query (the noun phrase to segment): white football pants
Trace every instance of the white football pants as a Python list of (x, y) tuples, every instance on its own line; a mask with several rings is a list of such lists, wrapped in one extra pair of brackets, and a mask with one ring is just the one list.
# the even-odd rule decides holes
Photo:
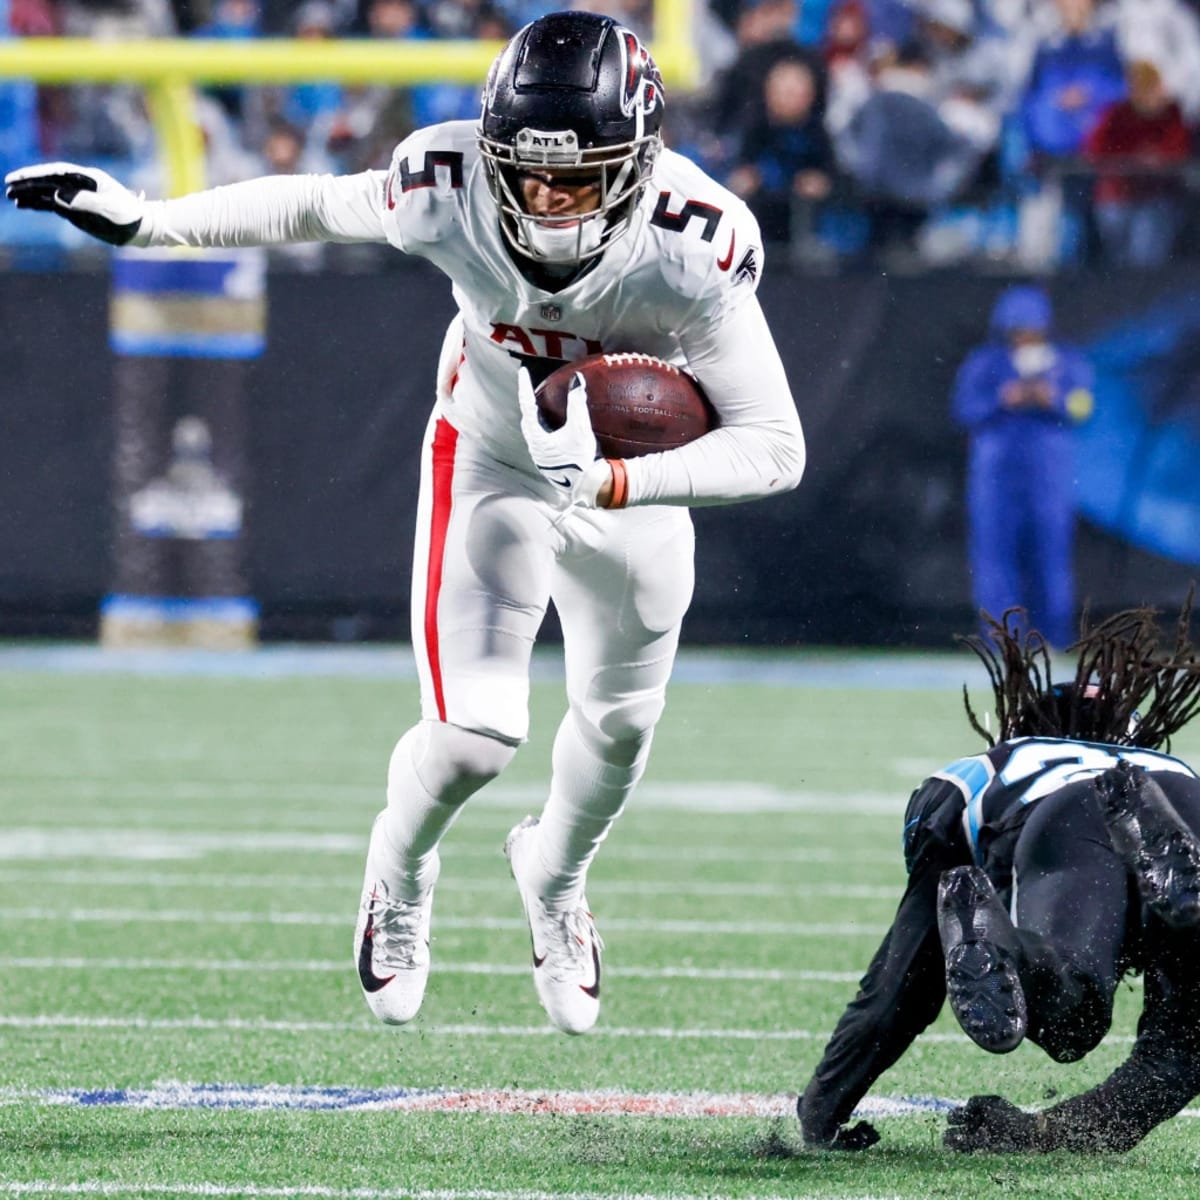
[[(456, 727), (513, 748), (527, 738), (530, 654), (551, 599), (563, 630), (568, 710), (554, 742), (550, 794), (537, 831), (534, 888), (549, 905), (570, 905), (581, 893), (588, 864), (644, 768), (654, 727), (661, 714), (684, 615), (693, 590), (693, 530), (687, 508), (656, 506), (617, 511), (573, 509), (565, 514), (553, 502), (550, 484), (489, 458), (436, 413), (423, 445), (412, 590), (412, 636), (420, 680), (423, 721)], [(403, 738), (389, 776), (388, 842), (404, 861), (395, 863), (400, 890), (411, 891), (466, 794), (502, 768), (505, 756), (495, 757), (493, 770), (480, 774), (478, 754), (438, 748), (454, 739), (419, 738), (421, 761), (411, 763)], [(459, 771), (452, 761), (431, 762), (438, 753), (474, 758)]]

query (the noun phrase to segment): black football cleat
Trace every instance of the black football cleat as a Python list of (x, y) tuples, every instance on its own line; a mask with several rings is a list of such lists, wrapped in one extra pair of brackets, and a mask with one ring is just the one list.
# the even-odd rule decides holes
[(963, 866), (943, 872), (939, 884), (937, 902), (937, 923), (945, 960), (947, 996), (952, 1010), (964, 1032), (980, 1047), (994, 1053), (1008, 1053), (1017, 1047), (1025, 1037), (1028, 1021), (1027, 1004), (1017, 969), (1018, 954), (1015, 928), (984, 871), (976, 866)]
[(1200, 844), (1168, 799), (1162, 788), (1143, 768), (1124, 760), (1095, 778), (1094, 787), (1113, 848), (1136, 881), (1143, 901), (1153, 913), (1174, 929), (1200, 926)]

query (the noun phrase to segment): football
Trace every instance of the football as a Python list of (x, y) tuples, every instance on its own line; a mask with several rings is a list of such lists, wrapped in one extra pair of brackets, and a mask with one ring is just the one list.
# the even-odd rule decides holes
[(553, 430), (565, 422), (567, 393), (577, 372), (582, 374), (587, 385), (589, 417), (603, 458), (632, 458), (685, 445), (712, 429), (716, 423), (714, 412), (695, 379), (682, 370), (656, 357), (638, 353), (597, 354), (556, 369), (535, 392), (543, 422)]

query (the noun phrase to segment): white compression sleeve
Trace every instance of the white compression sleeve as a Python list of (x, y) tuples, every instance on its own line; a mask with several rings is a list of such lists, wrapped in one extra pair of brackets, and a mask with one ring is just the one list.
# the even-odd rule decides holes
[(523, 879), (549, 909), (569, 909), (579, 902), (589, 865), (645, 770), (651, 740), (649, 735), (637, 743), (632, 758), (611, 748), (608, 758), (584, 736), (570, 711), (560, 724), (553, 747), (553, 771), (550, 795), (539, 820), (529, 874)]
[(806, 450), (801, 424), (782, 363), (757, 299), (746, 301), (715, 330), (693, 343), (681, 338), (690, 369), (698, 376), (720, 417), (720, 426), (696, 441), (674, 450), (625, 461), (630, 504), (718, 505), (786, 492), (797, 485), (804, 469)]
[(146, 202), (146, 214), (132, 244), (139, 246), (190, 246), (231, 247), (275, 245), (314, 241), (337, 242), (386, 241), (382, 226), (384, 173), (369, 171), (356, 175), (335, 177), (327, 175), (271, 176), (203, 191), (175, 199)]
[(418, 898), (430, 882), (436, 848), (469, 797), (502, 771), (515, 753), (515, 748), (487, 736), (441, 723), (423, 721), (406, 732), (395, 747), (389, 763), (386, 808), (382, 815), (382, 829), (391, 861), (376, 867), (394, 895), (410, 900)]

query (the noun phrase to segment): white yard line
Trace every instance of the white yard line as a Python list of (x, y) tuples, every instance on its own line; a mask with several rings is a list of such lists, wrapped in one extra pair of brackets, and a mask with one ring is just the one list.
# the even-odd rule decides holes
[[(248, 1197), (254, 1200), (278, 1197), (303, 1197), (315, 1200), (734, 1200), (716, 1193), (705, 1193), (703, 1197), (674, 1192), (654, 1193), (602, 1192), (472, 1189), (413, 1189), (339, 1188), (308, 1184), (273, 1186), (251, 1184), (185, 1183), (153, 1184), (97, 1180), (70, 1182), (0, 1180), (0, 1195), (23, 1196), (58, 1196), (143, 1197), (152, 1195), (190, 1197)], [(777, 1200), (784, 1195), (789, 1200), (812, 1200), (793, 1191), (752, 1195), (739, 1195), (736, 1200)], [(846, 1194), (837, 1200), (899, 1200), (858, 1194)]]
[[(347, 891), (352, 888), (356, 898), (358, 882), (326, 876), (271, 874), (224, 875), (201, 872), (147, 872), (134, 868), (127, 870), (63, 870), (49, 864), (43, 869), (4, 870), (0, 883), (49, 883), (57, 886), (70, 885), (147, 888), (158, 887), (192, 887), (213, 890), (278, 890), (282, 892)], [(816, 897), (898, 901), (903, 887), (899, 880), (892, 886), (828, 883), (713, 882), (695, 879), (682, 881), (598, 880), (588, 885), (593, 899), (602, 895), (785, 898)], [(488, 878), (469, 877), (454, 878), (449, 870), (442, 870), (442, 885), (457, 892), (512, 893), (513, 883), (504, 872)]]
[[(5, 907), (0, 908), (0, 922), (54, 922), (56, 926), (83, 923), (124, 924), (150, 924), (340, 926), (346, 924), (346, 915), (321, 912), (277, 912), (140, 909)], [(638, 918), (604, 918), (604, 928), (628, 933), (707, 936), (880, 937), (887, 930), (885, 924), (728, 921), (717, 921), (701, 919), (649, 920)], [(528, 923), (521, 917), (458, 917), (434, 915), (434, 930), (527, 931)]]
[[(347, 960), (274, 961), (234, 959), (208, 960), (199, 959), (16, 957), (0, 958), (0, 970), (95, 971), (192, 971), (213, 972), (346, 973), (354, 970), (348, 955)], [(842, 972), (743, 968), (651, 967), (605, 967), (605, 976), (657, 980), (676, 979), (709, 981), (830, 983), (837, 984), (855, 984), (861, 977), (861, 972)], [(432, 968), (435, 974), (463, 975), (523, 976), (529, 973), (529, 965), (480, 962), (446, 962), (435, 960)]]
[[(32, 1103), (51, 1106), (114, 1107), (173, 1110), (189, 1108), (294, 1111), (368, 1111), (490, 1113), (537, 1116), (553, 1114), (670, 1117), (794, 1117), (796, 1108), (796, 1093), (721, 1093), (708, 1091), (634, 1092), (614, 1088), (574, 1091), (480, 1088), (430, 1088), (211, 1083), (164, 1080), (142, 1088), (0, 1088), (0, 1104)], [(858, 1116), (892, 1116), (949, 1109), (956, 1102), (931, 1098), (871, 1099)]]
[[(64, 829), (60, 826), (6, 828), (0, 835), (0, 861), (76, 862), (80, 860), (183, 860), (242, 853), (253, 854), (307, 853), (351, 856), (357, 860), (366, 854), (366, 831), (352, 834), (327, 832), (209, 831), (106, 827)], [(840, 863), (845, 856), (829, 845), (805, 844), (805, 839), (797, 836), (798, 846), (784, 850), (728, 845), (728, 839), (691, 844), (674, 839), (668, 853), (661, 844), (634, 843), (630, 838), (606, 848), (605, 862), (640, 861), (661, 863), (668, 854), (681, 861), (733, 863)], [(494, 844), (456, 840), (446, 848), (446, 858), (482, 858), (501, 862), (500, 839)], [(894, 864), (899, 862), (899, 852), (867, 851), (855, 851), (854, 861)]]
[[(171, 1110), (196, 1108), (253, 1111), (389, 1111), (528, 1115), (590, 1115), (695, 1118), (713, 1117), (790, 1118), (795, 1115), (796, 1093), (724, 1093), (705, 1091), (630, 1092), (612, 1088), (572, 1091), (478, 1088), (428, 1088), (268, 1084), (205, 1083), (165, 1080), (144, 1088), (0, 1088), (0, 1105), (29, 1103), (58, 1106), (107, 1107)], [(898, 1097), (867, 1095), (855, 1108), (850, 1119), (885, 1119), (930, 1113), (943, 1113), (963, 1103), (961, 1098), (909, 1095)], [(1179, 1115), (1191, 1118), (1200, 1117), (1200, 1109), (1186, 1108)]]
[[(109, 1017), (62, 1014), (14, 1015), (0, 1013), (0, 1027), (32, 1029), (60, 1029), (170, 1031), (174, 1030), (297, 1033), (360, 1033), (378, 1036), (533, 1038), (547, 1037), (562, 1038), (562, 1034), (551, 1025), (521, 1026), (475, 1024), (414, 1024), (402, 1030), (389, 1029), (364, 1019), (341, 1021), (286, 1021), (261, 1018), (157, 1018), (134, 1016)], [(588, 1038), (648, 1040), (800, 1042), (828, 1040), (829, 1030), (762, 1030), (748, 1029), (598, 1026), (588, 1034)], [(924, 1033), (920, 1040), (925, 1043), (970, 1044), (965, 1034), (947, 1033)], [(1107, 1040), (1116, 1043), (1132, 1043), (1133, 1036), (1113, 1036)]]
[[(507, 1115), (527, 1117), (564, 1116), (671, 1119), (780, 1119), (795, 1123), (796, 1093), (713, 1092), (704, 1090), (635, 1092), (610, 1087), (583, 1091), (480, 1088), (428, 1088), (216, 1083), (163, 1080), (142, 1088), (0, 1088), (0, 1106), (30, 1105), (66, 1108), (118, 1108), (163, 1111), (193, 1110), (323, 1112), (369, 1112)], [(851, 1119), (886, 1119), (953, 1110), (962, 1100), (928, 1096), (868, 1096), (855, 1109)]]
[[(106, 799), (117, 803), (124, 801), (164, 803), (203, 800), (215, 804), (265, 801), (294, 808), (306, 802), (316, 802), (331, 820), (339, 818), (349, 803), (385, 800), (381, 784), (303, 782), (293, 778), (274, 780), (173, 779), (160, 783), (131, 781), (123, 777), (82, 777), (74, 774), (58, 776), (40, 772), (23, 778), (5, 775), (4, 792), (14, 798), (27, 795), (43, 798), (47, 793), (61, 801)], [(647, 784), (638, 789), (631, 812), (685, 812), (706, 816), (795, 815), (856, 813), (901, 816), (907, 799), (906, 791), (836, 791), (780, 788), (751, 781), (733, 781)], [(544, 786), (493, 783), (470, 799), (472, 809), (539, 809), (547, 798)]]
[(60, 825), (43, 827), (7, 828), (0, 836), (0, 860), (76, 860), (80, 859), (173, 860), (240, 852), (263, 853), (298, 852), (363, 855), (367, 839), (361, 834), (333, 833), (285, 833), (265, 831), (240, 832), (236, 831), (210, 832), (137, 828), (104, 827), (63, 829)]

